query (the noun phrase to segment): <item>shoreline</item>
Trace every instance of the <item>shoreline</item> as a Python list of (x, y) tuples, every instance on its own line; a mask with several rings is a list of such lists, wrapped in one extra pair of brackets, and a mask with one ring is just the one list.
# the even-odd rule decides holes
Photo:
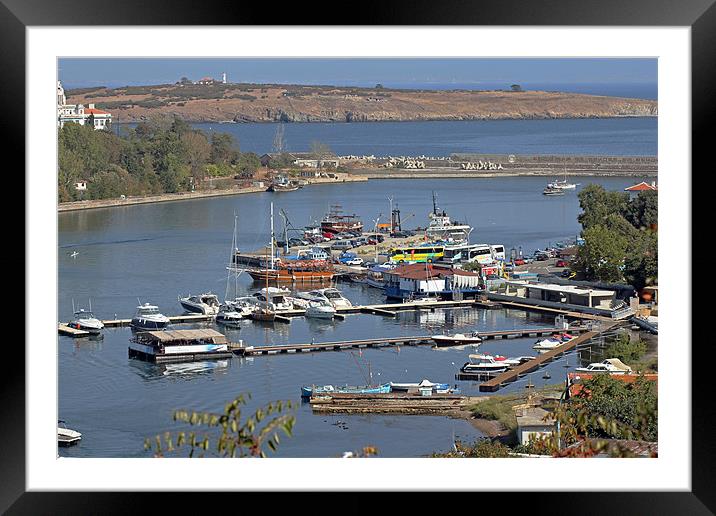
[[(454, 179), (483, 179), (499, 177), (551, 177), (558, 173), (553, 170), (481, 172), (456, 170), (452, 171), (433, 168), (400, 172), (377, 169), (373, 171), (358, 169), (354, 172), (349, 172), (337, 180), (331, 179), (308, 179), (306, 186), (352, 182), (363, 182), (372, 180), (391, 179), (433, 179), (437, 178)], [(267, 186), (261, 187), (234, 188), (189, 192), (170, 193), (138, 197), (130, 197), (123, 199), (101, 199), (58, 203), (57, 208), (58, 213), (91, 209), (108, 208), (165, 202), (173, 202), (206, 198), (266, 192)], [(657, 171), (625, 172), (618, 173), (611, 172), (579, 171), (581, 172), (569, 172), (565, 175), (572, 177), (620, 177), (649, 178), (658, 176)]]

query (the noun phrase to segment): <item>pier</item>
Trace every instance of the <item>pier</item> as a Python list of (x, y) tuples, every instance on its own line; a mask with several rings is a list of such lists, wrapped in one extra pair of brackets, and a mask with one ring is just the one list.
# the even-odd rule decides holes
[[(338, 351), (357, 348), (377, 348), (393, 346), (400, 346), (435, 345), (431, 335), (423, 335), (421, 336), (407, 336), (328, 342), (262, 346), (236, 346), (232, 348), (235, 353), (242, 356), (272, 355), (279, 354), (294, 354), (321, 351)], [(483, 340), (537, 337), (554, 335), (567, 331), (574, 333), (581, 333), (589, 330), (585, 328), (573, 328), (566, 330), (559, 328), (526, 328), (521, 329), (484, 332), (480, 332), (480, 336)]]
[(335, 393), (327, 395), (312, 396), (309, 402), (312, 410), (321, 413), (381, 413), (435, 415), (457, 415), (470, 405), (487, 397), (470, 397), (451, 394), (439, 394), (435, 393), (428, 395), (397, 393), (377, 394), (354, 394)]
[[(505, 384), (513, 381), (526, 374), (534, 371), (546, 363), (551, 361), (565, 353), (570, 351), (582, 344), (586, 343), (592, 339), (615, 327), (619, 323), (613, 322), (598, 330), (593, 330), (587, 331), (581, 335), (553, 349), (541, 354), (534, 359), (520, 365), (514, 367), (480, 384), (479, 390), (483, 392), (495, 392)], [(467, 379), (465, 373), (460, 373), (460, 379)]]

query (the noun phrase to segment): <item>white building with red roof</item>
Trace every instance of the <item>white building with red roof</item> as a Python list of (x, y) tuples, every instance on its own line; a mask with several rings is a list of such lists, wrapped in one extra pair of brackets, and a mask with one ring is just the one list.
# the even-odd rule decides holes
[(81, 104), (67, 104), (65, 93), (60, 81), (57, 81), (57, 113), (58, 127), (63, 127), (66, 122), (77, 123), (81, 125), (92, 125), (96, 130), (101, 129), (105, 129), (111, 125), (112, 116), (109, 112), (98, 109), (91, 103), (86, 107)]

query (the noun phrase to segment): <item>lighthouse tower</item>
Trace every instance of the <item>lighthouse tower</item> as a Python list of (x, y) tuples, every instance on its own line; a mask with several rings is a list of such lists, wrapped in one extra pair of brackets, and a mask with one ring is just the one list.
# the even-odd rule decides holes
[(226, 72), (223, 72), (222, 75), (222, 83), (225, 84), (227, 83), (226, 76)]

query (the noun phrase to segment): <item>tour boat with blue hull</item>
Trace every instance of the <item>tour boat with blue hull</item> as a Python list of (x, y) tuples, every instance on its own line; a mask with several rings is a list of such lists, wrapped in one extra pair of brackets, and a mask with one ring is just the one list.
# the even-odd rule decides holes
[(136, 358), (156, 363), (165, 362), (173, 362), (203, 360), (214, 358), (228, 358), (232, 356), (226, 336), (217, 331), (209, 329), (198, 329), (196, 330), (171, 330), (138, 332), (130, 341), (128, 352), (130, 358)]
[(310, 386), (303, 386), (301, 389), (301, 395), (305, 398), (309, 398), (313, 395), (320, 395), (324, 394), (328, 395), (337, 393), (354, 394), (372, 394), (391, 393), (391, 384), (388, 383), (380, 385), (374, 386), (336, 386), (330, 385), (318, 386), (314, 385)]

